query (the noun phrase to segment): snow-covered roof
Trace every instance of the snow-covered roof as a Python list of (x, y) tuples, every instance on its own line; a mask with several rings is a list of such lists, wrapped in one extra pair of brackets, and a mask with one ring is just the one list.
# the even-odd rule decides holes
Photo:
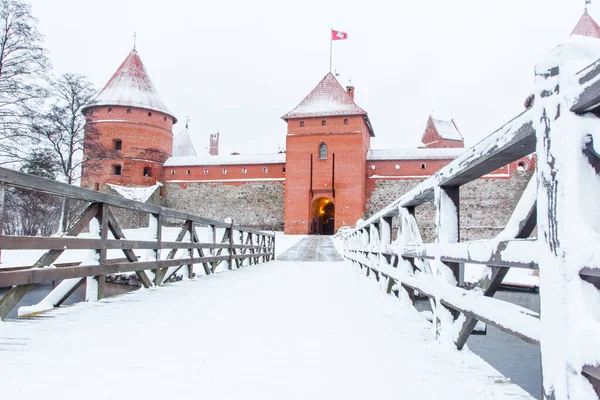
[(600, 39), (600, 27), (592, 17), (588, 13), (587, 9), (585, 9), (584, 13), (575, 27), (571, 34), (572, 35), (577, 35), (590, 37)]
[(297, 107), (283, 116), (282, 119), (286, 120), (296, 118), (322, 117), (329, 116), (362, 115), (367, 119), (367, 112), (355, 104), (353, 100), (330, 71), (318, 84), (300, 103)]
[(109, 188), (110, 187), (123, 197), (135, 201), (146, 202), (152, 195), (162, 184), (158, 183), (150, 187), (121, 186), (112, 184), (108, 184)]
[(464, 139), (458, 130), (453, 120), (448, 121), (446, 120), (435, 119), (432, 117), (431, 119), (438, 133), (442, 139), (454, 140), (461, 141)]
[(386, 160), (415, 160), (438, 159), (455, 159), (466, 151), (466, 148), (401, 148), (397, 149), (372, 149), (367, 152), (367, 161)]
[(162, 102), (136, 50), (133, 50), (124, 61), (105, 86), (96, 96), (92, 102), (91, 106), (111, 105), (116, 106), (129, 106), (162, 112), (173, 117), (176, 123), (176, 119), (166, 106)]
[(285, 153), (273, 153), (269, 154), (254, 154), (232, 155), (220, 155), (216, 156), (204, 155), (192, 157), (170, 157), (164, 164), (165, 167), (187, 166), (203, 166), (226, 165), (266, 164), (284, 164), (286, 159)]
[(186, 127), (174, 137), (173, 142), (173, 157), (193, 157), (197, 156), (195, 149), (189, 135), (188, 128)]

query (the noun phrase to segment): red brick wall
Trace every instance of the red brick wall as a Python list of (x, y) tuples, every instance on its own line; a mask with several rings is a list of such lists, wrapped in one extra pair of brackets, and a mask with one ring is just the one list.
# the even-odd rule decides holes
[[(102, 106), (88, 110), (86, 114), (87, 122), (85, 130), (84, 149), (84, 161), (82, 169), (82, 186), (94, 188), (97, 184), (102, 185), (108, 183), (126, 186), (152, 186), (158, 181), (163, 181), (163, 169), (162, 165), (172, 153), (172, 147), (173, 137), (172, 133), (173, 117), (159, 112), (131, 107), (115, 106)], [(112, 168), (116, 165), (121, 165), (121, 175), (115, 175)], [(115, 139), (120, 139), (122, 143), (121, 151), (115, 149)], [(150, 176), (144, 176), (144, 167), (151, 168)]]
[[(164, 167), (164, 181), (191, 181), (198, 182), (209, 181), (206, 183), (215, 182), (221, 184), (242, 185), (249, 181), (261, 180), (282, 179), (286, 178), (286, 164), (281, 163), (277, 164), (250, 164), (207, 166), (188, 166)], [(223, 169), (226, 169), (226, 173), (223, 173)]]
[[(335, 230), (344, 225), (352, 225), (364, 215), (366, 200), (366, 155), (370, 145), (370, 134), (362, 116), (350, 116), (348, 117), (325, 117), (289, 120), (286, 142), (286, 165), (287, 169), (285, 195), (285, 233), (290, 234), (305, 234), (309, 232), (313, 201), (321, 197), (332, 199), (335, 207)], [(321, 143), (327, 144), (327, 159), (319, 159), (319, 147)], [(311, 153), (313, 157), (312, 184), (314, 195), (310, 196), (310, 167)], [(335, 179), (333, 175), (333, 154), (335, 154)], [(321, 124), (323, 120), (327, 121), (325, 125)], [(335, 185), (335, 196), (332, 186)], [(300, 121), (305, 123), (301, 126)]]

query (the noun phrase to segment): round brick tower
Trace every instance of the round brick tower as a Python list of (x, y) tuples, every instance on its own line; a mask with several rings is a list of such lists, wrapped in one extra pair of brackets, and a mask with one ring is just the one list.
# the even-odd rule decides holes
[(123, 186), (151, 186), (163, 180), (163, 164), (172, 154), (173, 139), (172, 128), (177, 120), (161, 101), (137, 52), (133, 50), (91, 104), (83, 110), (86, 119), (81, 186), (98, 190), (105, 184), (113, 184)]

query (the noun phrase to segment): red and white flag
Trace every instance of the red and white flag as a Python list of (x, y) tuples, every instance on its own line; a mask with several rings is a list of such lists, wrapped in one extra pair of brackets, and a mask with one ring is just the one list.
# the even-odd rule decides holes
[(331, 31), (332, 35), (332, 40), (344, 40), (348, 38), (348, 34), (345, 32), (338, 31), (334, 30)]

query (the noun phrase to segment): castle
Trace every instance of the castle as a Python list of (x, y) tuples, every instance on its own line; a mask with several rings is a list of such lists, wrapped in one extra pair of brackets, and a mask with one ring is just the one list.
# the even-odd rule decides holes
[[(389, 202), (466, 151), (463, 138), (455, 121), (429, 118), (421, 139), (422, 147), (411, 149), (371, 149), (370, 140), (376, 134), (367, 112), (355, 104), (355, 89), (352, 83), (343, 88), (334, 75), (329, 72), (298, 105), (282, 117), (287, 124), (286, 147), (285, 153), (219, 155), (219, 134), (211, 134), (209, 154), (196, 155), (186, 127), (174, 139), (172, 131), (177, 119), (161, 101), (137, 53), (134, 49), (89, 106), (84, 109), (86, 124), (82, 186), (129, 196), (134, 192), (142, 202), (150, 199), (163, 205), (218, 219), (230, 216), (239, 224), (265, 229), (283, 229), (288, 234), (333, 234), (342, 226), (354, 226), (357, 220)], [(478, 191), (497, 192), (496, 201), (490, 208), (509, 208), (518, 198), (514, 193), (523, 189), (525, 182), (517, 175), (534, 169), (534, 157), (526, 157), (481, 178), (477, 186), (465, 188), (465, 196), (471, 196), (475, 210)], [(600, 28), (586, 11), (571, 34), (600, 38)], [(500, 229), (501, 221), (482, 221), (484, 213), (470, 212), (460, 218), (477, 229)], [(474, 238), (488, 236), (473, 233)]]

